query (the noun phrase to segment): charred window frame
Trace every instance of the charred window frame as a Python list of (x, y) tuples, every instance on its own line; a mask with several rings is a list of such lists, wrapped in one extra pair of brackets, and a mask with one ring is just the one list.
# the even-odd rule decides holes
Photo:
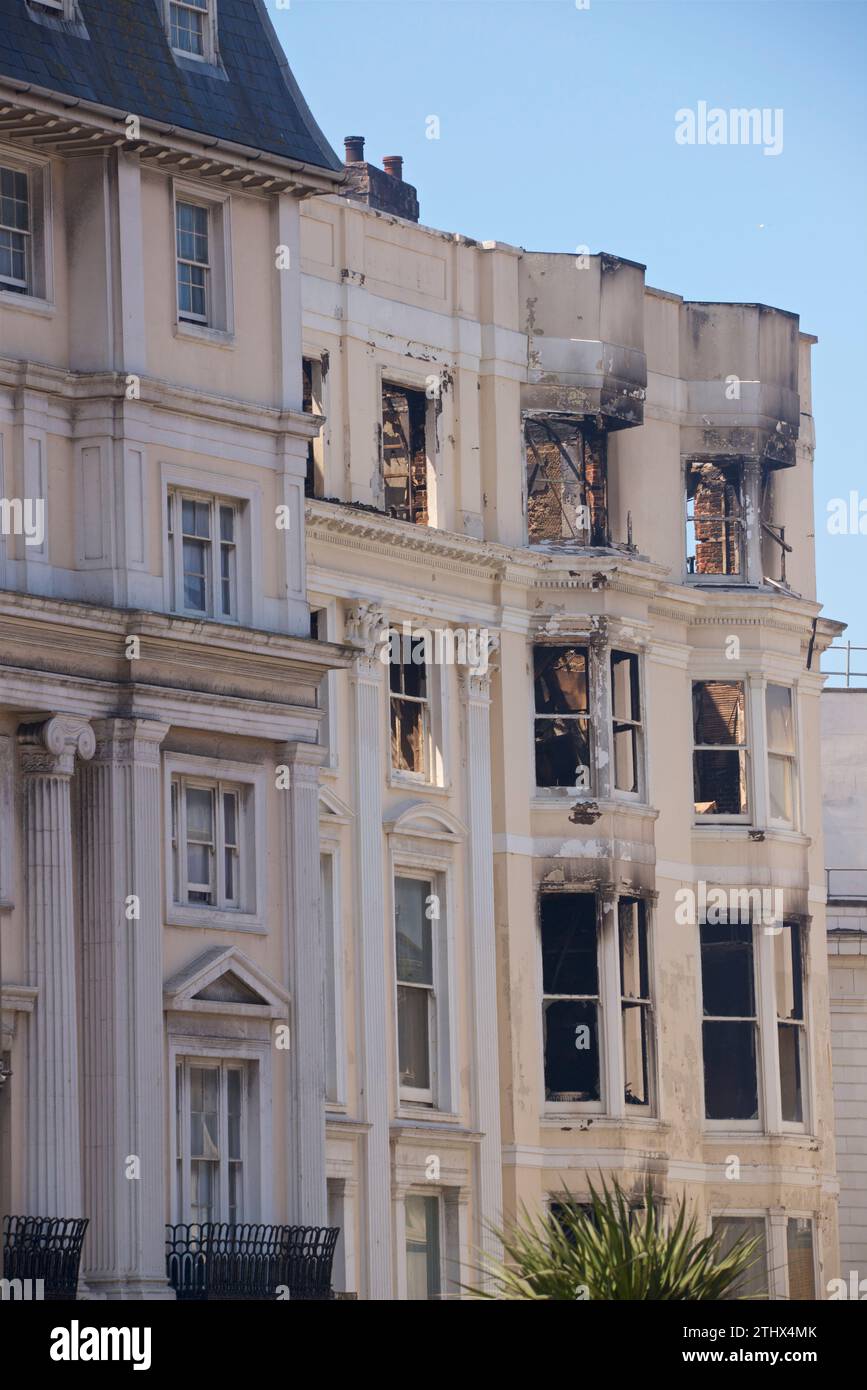
[(686, 464), (686, 547), (688, 576), (705, 581), (742, 582), (746, 580), (745, 509), (745, 470), (742, 460), (689, 460)]
[(600, 1112), (603, 1108), (603, 1023), (601, 935), (597, 894), (579, 893), (543, 893), (540, 897), (540, 932), (542, 967), (542, 1018), (545, 1102), (562, 1103)]
[(415, 638), (409, 633), (400, 634), (394, 629), (388, 634), (392, 659), (389, 664), (391, 748), (391, 766), (401, 776), (424, 782), (430, 781), (432, 776), (431, 737), (430, 675), (426, 661), (416, 659), (422, 650), (423, 636)]
[(528, 412), (523, 416), (526, 465), (527, 531), (529, 545), (580, 546), (608, 546), (610, 542), (607, 487), (607, 434), (582, 417)]
[(637, 653), (614, 649), (611, 653), (610, 667), (611, 675), (613, 789), (615, 795), (637, 799), (641, 797), (643, 774), (643, 724), (639, 657)]
[(382, 463), (385, 511), (394, 517), (420, 525), (429, 525), (430, 452), (428, 445), (428, 421), (430, 404), (424, 390), (414, 389), (384, 380), (382, 384)]
[(700, 942), (702, 989), (702, 1034), (705, 1113), (706, 1120), (758, 1128), (760, 1123), (760, 1043), (754, 931), (752, 922), (721, 922), (700, 925)]
[(618, 902), (618, 943), (624, 1094), (626, 1113), (652, 1113), (654, 1076), (654, 1036), (651, 988), (650, 949), (646, 904), (641, 899), (621, 897)]
[(798, 769), (795, 712), (795, 693), (792, 687), (769, 682), (765, 690), (768, 790), (768, 820), (770, 824), (792, 828), (796, 825), (798, 818)]
[[(306, 356), (302, 360), (302, 410), (309, 415), (323, 415), (323, 381), (324, 375), (321, 360)], [(324, 497), (324, 463), (322, 434), (307, 441), (307, 462), (304, 492), (306, 498)]]
[(592, 790), (590, 690), (590, 646), (573, 645), (569, 646), (536, 645), (533, 650), (535, 710), (534, 732), (536, 786), (540, 788), (567, 788), (573, 790)]
[(744, 681), (704, 680), (692, 682), (693, 713), (693, 766), (695, 815), (699, 822), (749, 823), (749, 749), (747, 731), (747, 701)]
[(807, 1034), (805, 1008), (804, 930), (799, 922), (790, 922), (782, 925), (772, 938), (773, 946), (774, 985), (777, 1031), (777, 1056), (780, 1090), (780, 1117), (783, 1127), (804, 1128), (807, 1116)]

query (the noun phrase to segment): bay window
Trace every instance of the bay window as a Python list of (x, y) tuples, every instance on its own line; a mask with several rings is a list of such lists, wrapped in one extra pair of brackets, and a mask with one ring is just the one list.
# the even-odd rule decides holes
[(749, 810), (748, 782), (749, 768), (745, 687), (742, 681), (704, 680), (693, 682), (693, 769), (695, 814), (703, 819), (746, 821)]

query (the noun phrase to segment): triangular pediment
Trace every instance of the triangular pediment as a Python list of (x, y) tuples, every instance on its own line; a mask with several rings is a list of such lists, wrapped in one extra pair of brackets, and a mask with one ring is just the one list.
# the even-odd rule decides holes
[(348, 805), (329, 788), (322, 786), (319, 792), (319, 811), (320, 821), (324, 823), (341, 824), (347, 824), (354, 819), (354, 812)]
[(198, 956), (169, 979), (164, 986), (165, 1009), (175, 1012), (209, 1012), (284, 1018), (288, 1016), (289, 993), (248, 956), (235, 946), (225, 948), (214, 947)]

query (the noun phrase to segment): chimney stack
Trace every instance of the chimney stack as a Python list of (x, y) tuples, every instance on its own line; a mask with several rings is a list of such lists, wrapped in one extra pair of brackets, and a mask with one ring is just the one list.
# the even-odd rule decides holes
[(383, 159), (383, 168), (386, 174), (400, 181), (403, 179), (403, 156), (385, 156)]
[(364, 203), (372, 209), (383, 212), (417, 223), (419, 219), (419, 208), (416, 189), (403, 180), (403, 156), (387, 156), (383, 158), (383, 169), (379, 168), (365, 159), (364, 148), (365, 140), (364, 136), (348, 136), (344, 138), (346, 174), (340, 192), (341, 197)]
[(347, 136), (344, 141), (345, 151), (345, 163), (350, 164), (364, 161), (364, 150), (365, 136)]

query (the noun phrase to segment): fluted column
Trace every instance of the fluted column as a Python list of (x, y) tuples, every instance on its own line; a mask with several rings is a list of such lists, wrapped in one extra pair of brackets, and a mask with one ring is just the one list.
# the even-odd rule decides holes
[(84, 1210), (81, 1174), (79, 1060), (75, 980), (76, 972), (73, 902), (73, 864), (70, 785), (77, 755), (86, 760), (94, 754), (94, 733), (85, 719), (59, 714), (40, 724), (23, 725), (19, 731), (19, 759), (22, 776), (29, 981), (39, 990), (29, 1022), (28, 1055), (28, 1213), (35, 1216), (77, 1218), (89, 1214)]
[(287, 1059), (289, 1072), (288, 1123), (288, 1219), (294, 1224), (327, 1225), (325, 1104), (326, 1084), (325, 1012), (325, 952), (319, 906), (320, 884), (319, 841), (319, 770), (327, 750), (309, 742), (291, 742), (278, 747), (278, 761), (285, 770), (285, 834), (288, 883), (288, 957), (292, 1012), (291, 1044)]
[[(490, 739), (490, 692), (491, 668), (487, 664), (459, 666), (459, 679), (464, 706), (466, 788), (469, 864), (471, 978), (473, 1063), (472, 1080), (474, 1123), (482, 1135), (477, 1154), (478, 1199), (474, 1204), (476, 1224), (474, 1245), (495, 1258), (502, 1255), (501, 1244), (489, 1227), (502, 1222), (502, 1160), (498, 1045), (495, 920), (493, 870), (492, 789)], [(493, 652), (493, 641), (485, 646), (486, 658)]]
[(375, 604), (358, 604), (347, 616), (347, 640), (360, 648), (351, 672), (354, 768), (357, 912), (360, 941), (359, 1002), (361, 1034), (361, 1113), (367, 1125), (362, 1222), (366, 1262), (366, 1292), (368, 1299), (393, 1299), (392, 1279), (391, 1202), (388, 1064), (386, 1021), (389, 1015), (386, 955), (386, 914), (383, 875), (383, 671), (377, 641), (388, 625), (382, 612)]
[(173, 1296), (165, 1275), (166, 1168), (161, 873), (161, 744), (170, 726), (157, 721), (117, 718), (95, 723), (96, 755), (80, 777), (81, 881), (85, 1193), (90, 1224), (85, 1250), (85, 1274), (89, 1288), (111, 1299), (152, 1299)]

